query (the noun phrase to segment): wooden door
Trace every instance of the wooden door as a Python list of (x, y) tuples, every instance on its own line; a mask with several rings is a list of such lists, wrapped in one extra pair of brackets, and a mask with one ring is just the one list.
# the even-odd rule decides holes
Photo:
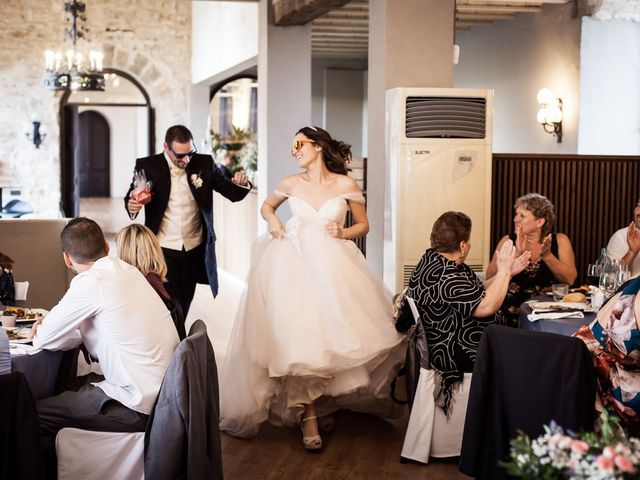
[(110, 197), (110, 132), (108, 122), (100, 113), (93, 111), (86, 111), (79, 114), (79, 124), (80, 144), (78, 161), (79, 185), (80, 197)]

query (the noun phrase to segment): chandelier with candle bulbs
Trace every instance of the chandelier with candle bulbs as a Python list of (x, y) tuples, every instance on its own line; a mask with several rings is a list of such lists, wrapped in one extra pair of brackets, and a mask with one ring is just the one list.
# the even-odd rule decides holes
[(85, 37), (85, 31), (82, 22), (86, 21), (84, 14), (86, 7), (85, 3), (75, 0), (64, 3), (65, 12), (70, 15), (71, 25), (65, 32), (65, 40), (71, 40), (71, 47), (64, 52), (60, 50), (56, 51), (50, 50), (45, 50), (45, 71), (44, 84), (47, 89), (57, 91), (67, 90), (80, 91), (105, 91), (105, 78), (102, 73), (103, 63), (103, 53), (96, 50), (91, 50), (87, 53), (77, 49), (77, 40)]

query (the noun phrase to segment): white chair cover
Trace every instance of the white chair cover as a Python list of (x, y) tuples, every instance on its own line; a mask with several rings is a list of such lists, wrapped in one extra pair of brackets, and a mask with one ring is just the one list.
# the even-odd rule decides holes
[(100, 432), (71, 428), (62, 428), (56, 438), (56, 449), (58, 460), (58, 480), (83, 480), (91, 478), (99, 479), (144, 480), (144, 432), (125, 433), (119, 432)]
[(24, 281), (22, 282), (14, 282), (15, 292), (15, 300), (21, 300), (26, 301), (29, 286), (29, 282), (28, 281)]
[[(401, 455), (404, 458), (428, 464), (429, 456), (438, 458), (451, 457), (460, 455), (463, 432), (472, 373), (465, 373), (463, 381), (454, 392), (451, 405), (452, 410), (448, 419), (442, 409), (435, 404), (435, 392), (437, 376), (437, 372), (430, 369), (421, 368), (413, 404), (411, 411)], [(407, 296), (407, 301), (417, 324), (420, 320), (419, 312), (414, 300)]]
[(406, 432), (401, 457), (428, 464), (429, 457), (443, 458), (456, 456), (460, 455), (463, 432), (472, 373), (465, 373), (463, 382), (454, 393), (452, 401), (452, 410), (448, 419), (441, 408), (436, 406), (434, 396), (437, 371), (421, 369), (417, 389)]

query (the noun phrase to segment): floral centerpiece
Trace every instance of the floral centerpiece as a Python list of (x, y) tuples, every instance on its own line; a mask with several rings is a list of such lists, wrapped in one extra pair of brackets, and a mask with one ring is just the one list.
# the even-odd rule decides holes
[(564, 430), (553, 422), (544, 428), (546, 433), (532, 440), (521, 431), (511, 442), (510, 461), (500, 463), (509, 474), (529, 480), (552, 479), (640, 479), (640, 440), (636, 438), (626, 437), (615, 418), (603, 412), (599, 419), (597, 431), (579, 434)]

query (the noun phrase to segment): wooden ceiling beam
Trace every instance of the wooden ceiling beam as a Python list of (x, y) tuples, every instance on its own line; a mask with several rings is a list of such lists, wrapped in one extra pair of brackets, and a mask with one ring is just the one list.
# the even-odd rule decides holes
[(316, 19), (313, 23), (313, 25), (352, 25), (367, 26), (368, 28), (369, 22), (369, 18), (353, 17), (330, 16), (326, 16), (321, 18)]
[(479, 5), (457, 5), (456, 11), (460, 13), (466, 12), (489, 13), (529, 13), (540, 12), (541, 8), (537, 6), (517, 6), (483, 5), (477, 4)]
[(498, 20), (502, 20), (513, 19), (513, 14), (485, 14), (463, 13), (457, 13), (456, 16), (456, 20), (463, 20), (461, 21), (470, 20), (483, 20), (487, 21)]
[(284, 26), (303, 25), (313, 20), (347, 4), (351, 0), (274, 0), (273, 4), (274, 12), (274, 24), (280, 26)]
[(368, 33), (358, 33), (356, 34), (348, 32), (333, 32), (321, 33), (311, 32), (311, 39), (334, 38), (345, 38), (364, 39), (368, 39)]

